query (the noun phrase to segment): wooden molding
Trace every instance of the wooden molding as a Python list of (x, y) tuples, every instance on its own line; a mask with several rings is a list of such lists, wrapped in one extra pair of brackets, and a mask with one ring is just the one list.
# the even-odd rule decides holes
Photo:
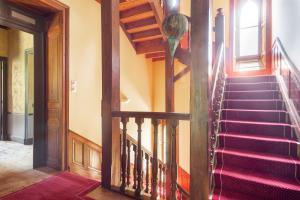
[(190, 190), (190, 174), (183, 169), (182, 167), (178, 166), (178, 184), (184, 189), (189, 192)]
[(188, 73), (190, 72), (191, 68), (188, 66), (185, 68), (180, 72), (176, 75), (175, 74), (174, 81), (174, 82), (178, 81), (180, 79)]
[(102, 151), (102, 147), (89, 140), (70, 130), (68, 132), (69, 145), (68, 143), (68, 159), (69, 157), (68, 167), (70, 171), (78, 174), (84, 176), (94, 179), (99, 180), (101, 179), (101, 171), (102, 155), (101, 157)]

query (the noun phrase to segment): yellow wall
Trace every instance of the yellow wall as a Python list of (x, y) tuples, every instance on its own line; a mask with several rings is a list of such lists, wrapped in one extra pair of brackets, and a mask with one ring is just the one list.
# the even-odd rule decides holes
[[(153, 92), (154, 98), (154, 111), (159, 112), (165, 112), (165, 64), (166, 63), (163, 61), (153, 63), (154, 77), (154, 94)], [(188, 113), (190, 112), (189, 108), (190, 100), (190, 74), (188, 73), (175, 83), (175, 112)], [(189, 167), (190, 143), (190, 131), (189, 122), (180, 122), (179, 127), (179, 164), (184, 170), (188, 172), (190, 171)], [(186, 66), (175, 60), (174, 74), (178, 73), (186, 67)]]
[[(175, 82), (175, 112), (184, 113), (189, 113), (190, 111), (190, 73), (188, 73), (180, 79), (179, 80)], [(179, 126), (179, 164), (185, 171), (189, 172), (190, 170), (190, 123), (188, 122), (180, 121)], [(183, 70), (186, 66), (177, 61), (175, 61), (175, 69), (174, 67), (175, 74)]]
[(188, 16), (191, 16), (191, 0), (181, 0), (180, 3), (180, 13), (184, 14)]
[(9, 56), (8, 55), (8, 31), (4, 29), (1, 29), (0, 27), (0, 56), (5, 57)]
[(31, 34), (16, 30), (8, 30), (8, 88), (8, 112), (15, 113), (25, 113), (25, 51), (33, 48), (33, 35)]
[(101, 137), (101, 93), (102, 91), (101, 80), (101, 13), (100, 4), (95, 1), (89, 0), (85, 0), (83, 5), (83, 0), (59, 0), (70, 7), (70, 34), (69, 71), (69, 81), (77, 81), (77, 93), (69, 93), (69, 128), (73, 131), (91, 140), (96, 143), (101, 145), (102, 142)]
[[(152, 111), (153, 104), (152, 93), (153, 92), (152, 73), (153, 69), (151, 61), (146, 59), (144, 55), (136, 55), (135, 51), (124, 32), (120, 29), (120, 42), (121, 54), (120, 58), (121, 68), (121, 92), (129, 98), (129, 102), (121, 104), (121, 110), (126, 111)], [(151, 148), (151, 120), (145, 120), (143, 127), (143, 132), (142, 145), (150, 150)], [(133, 119), (128, 123), (128, 133), (137, 140), (137, 127)]]
[[(77, 93), (70, 93), (70, 108), (69, 115), (70, 129), (75, 132), (100, 145), (102, 144), (101, 133), (101, 95), (102, 91), (101, 72), (102, 65), (101, 54), (101, 11), (100, 4), (93, 0), (86, 0), (83, 5), (81, 0), (59, 0), (70, 7), (70, 81), (77, 81)], [(121, 91), (130, 99), (129, 103), (121, 105), (122, 110), (128, 110), (151, 111), (152, 107), (152, 64), (142, 55), (136, 55), (135, 51), (122, 30), (120, 30), (120, 40), (121, 56), (120, 60), (121, 70)], [(129, 128), (129, 132), (136, 132), (136, 126), (132, 122)], [(145, 122), (144, 127), (149, 129), (149, 122)], [(149, 146), (149, 140), (145, 140), (145, 146)]]
[(165, 63), (164, 61), (160, 61), (158, 62), (154, 62), (153, 65), (153, 103), (153, 110), (156, 112), (165, 112)]

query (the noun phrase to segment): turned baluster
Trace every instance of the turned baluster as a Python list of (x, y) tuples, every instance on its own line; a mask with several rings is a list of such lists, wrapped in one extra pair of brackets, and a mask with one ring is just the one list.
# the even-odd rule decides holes
[(172, 200), (176, 200), (177, 182), (177, 168), (176, 151), (176, 130), (179, 122), (177, 121), (179, 120), (171, 120), (171, 156), (171, 198)]
[(154, 142), (153, 151), (152, 168), (152, 177), (151, 194), (151, 198), (152, 200), (156, 200), (157, 198), (157, 183), (158, 165), (158, 161), (157, 157), (158, 151), (158, 128), (160, 121), (157, 119), (152, 119), (152, 123), (154, 127)]
[(166, 198), (166, 184), (165, 180), (166, 172), (166, 168), (164, 165), (162, 168), (162, 197), (165, 198)]
[(163, 193), (162, 182), (162, 164), (159, 164), (159, 192), (161, 198)]
[(128, 157), (127, 162), (127, 186), (131, 185), (130, 184), (130, 171), (131, 167), (130, 158), (131, 143), (128, 139), (127, 141), (127, 153)]
[(149, 193), (149, 160), (150, 158), (148, 154), (145, 154), (146, 164), (146, 187), (145, 192), (148, 193)]
[(126, 183), (126, 167), (127, 161), (126, 163), (127, 157), (126, 153), (127, 141), (127, 127), (126, 127), (129, 120), (128, 118), (122, 116), (121, 121), (123, 125), (123, 130), (122, 151), (121, 169), (122, 176), (122, 180), (121, 187), (120, 189), (122, 193), (125, 193)]
[(135, 192), (135, 196), (138, 198), (140, 198), (141, 193), (142, 189), (142, 149), (141, 140), (142, 140), (141, 136), (142, 130), (142, 124), (144, 121), (144, 119), (142, 118), (136, 118), (135, 121), (138, 127), (137, 131), (138, 135), (138, 139), (137, 154), (137, 187)]
[(137, 179), (137, 146), (135, 145), (133, 145), (134, 157), (134, 161), (133, 176), (133, 189), (136, 189), (137, 187), (137, 183), (136, 185)]

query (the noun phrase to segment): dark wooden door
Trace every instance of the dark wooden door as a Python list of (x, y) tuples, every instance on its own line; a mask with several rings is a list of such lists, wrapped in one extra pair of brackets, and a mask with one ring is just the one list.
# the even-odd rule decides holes
[(48, 143), (47, 148), (47, 165), (54, 168), (59, 169), (62, 167), (62, 156), (60, 152), (62, 152), (62, 143), (63, 139), (61, 134), (63, 130), (62, 125), (62, 98), (63, 74), (63, 59), (62, 55), (63, 47), (63, 33), (62, 27), (63, 22), (62, 17), (59, 13), (49, 20), (47, 36), (47, 64), (48, 62), (47, 71), (47, 139)]
[(1, 57), (0, 58), (0, 140), (7, 140), (7, 129), (6, 131), (7, 124), (6, 120), (7, 112), (7, 58)]

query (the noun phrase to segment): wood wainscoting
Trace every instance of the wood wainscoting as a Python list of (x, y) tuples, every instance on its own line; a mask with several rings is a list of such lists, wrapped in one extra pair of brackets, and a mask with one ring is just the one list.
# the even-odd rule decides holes
[(102, 147), (79, 135), (69, 130), (68, 135), (68, 145), (69, 171), (73, 172), (74, 173), (94, 179), (99, 180), (101, 179), (101, 174), (102, 152)]

